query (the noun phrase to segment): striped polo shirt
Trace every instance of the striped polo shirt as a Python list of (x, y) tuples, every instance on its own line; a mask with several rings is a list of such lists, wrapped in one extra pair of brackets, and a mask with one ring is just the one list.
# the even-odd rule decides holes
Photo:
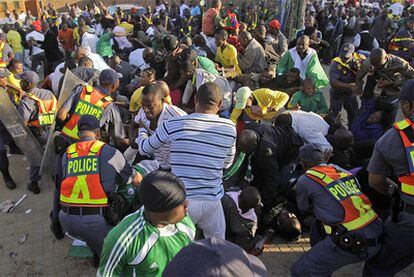
[[(161, 113), (157, 123), (157, 127), (161, 126), (165, 122), (173, 118), (181, 117), (187, 113), (176, 106), (164, 103), (163, 105), (163, 109)], [(170, 145), (171, 144), (167, 143), (162, 146), (156, 150), (153, 153), (161, 168), (167, 170), (171, 169), (170, 162)], [(144, 123), (149, 129), (150, 125), (150, 121), (147, 118), (142, 108), (138, 113), (135, 118), (135, 122), (138, 123), (141, 119)], [(145, 138), (148, 137), (147, 131), (143, 128), (140, 128), (137, 140), (141, 135)], [(150, 131), (150, 135), (154, 133), (156, 131)]]
[(185, 185), (188, 199), (201, 200), (218, 200), (223, 196), (224, 192), (222, 182), (223, 170), (231, 166), (235, 153), (236, 132), (235, 125), (228, 119), (221, 118), (217, 115), (194, 113), (179, 118), (175, 118), (170, 120), (159, 127), (154, 134), (146, 138), (142, 134), (138, 139), (138, 146), (142, 155), (148, 155), (153, 153), (165, 143), (170, 143), (170, 155), (172, 172), (180, 178), (181, 178)]

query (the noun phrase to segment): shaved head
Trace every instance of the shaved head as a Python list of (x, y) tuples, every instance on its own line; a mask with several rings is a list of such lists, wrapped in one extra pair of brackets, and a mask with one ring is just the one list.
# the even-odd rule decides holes
[(256, 132), (252, 130), (246, 129), (241, 132), (241, 133), (238, 139), (238, 144), (242, 152), (249, 154), (251, 153), (257, 148), (259, 136), (257, 132)]
[(384, 49), (380, 48), (376, 48), (371, 51), (370, 58), (371, 64), (375, 69), (379, 69), (386, 63), (387, 59), (387, 55)]
[(305, 55), (309, 48), (310, 43), (310, 39), (309, 36), (305, 35), (303, 35), (297, 39), (296, 45), (296, 49), (299, 55)]
[(239, 34), (238, 38), (243, 48), (246, 48), (252, 39), (252, 36), (250, 32), (246, 31), (243, 31)]

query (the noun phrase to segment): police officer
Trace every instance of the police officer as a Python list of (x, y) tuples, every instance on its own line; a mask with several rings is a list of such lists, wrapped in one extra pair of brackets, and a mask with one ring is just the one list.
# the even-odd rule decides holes
[(369, 199), (361, 192), (357, 179), (349, 172), (332, 164), (326, 164), (323, 150), (316, 144), (307, 144), (300, 148), (299, 158), (301, 164), (306, 171), (299, 179), (296, 185), (297, 202), (300, 212), (308, 212), (312, 210), (317, 220), (312, 228), (311, 237), (311, 249), (295, 262), (291, 268), (292, 276), (329, 276), (336, 270), (346, 265), (363, 261), (374, 256), (380, 250), (380, 240), (383, 230), (382, 222), (372, 208)]
[(329, 77), (331, 88), (330, 92), (331, 96), (330, 108), (335, 118), (344, 107), (348, 115), (348, 123), (351, 124), (355, 116), (358, 109), (358, 104), (355, 93), (357, 88), (355, 82), (356, 75), (362, 64), (365, 57), (354, 52), (355, 48), (353, 44), (349, 43), (345, 43), (341, 48), (339, 56), (333, 59), (329, 72)]
[[(9, 142), (11, 142), (11, 138), (4, 125), (0, 122), (0, 171), (2, 174), (6, 187), (10, 189), (15, 189), (16, 185), (10, 174), (9, 169), (9, 163), (7, 155), (7, 151), (5, 145)], [(5, 69), (0, 68), (0, 88), (6, 90), (7, 88), (8, 77), (10, 73)], [(4, 93), (6, 92), (1, 92)]]
[(105, 143), (100, 140), (100, 122), (94, 115), (84, 115), (77, 121), (77, 129), (80, 140), (75, 143), (70, 145), (63, 156), (62, 165), (63, 173), (59, 199), (61, 204), (61, 210), (59, 214), (59, 218), (63, 228), (71, 235), (80, 238), (85, 241), (97, 258), (100, 255), (104, 238), (112, 227), (106, 221), (105, 216), (108, 211), (108, 195), (115, 190), (118, 181), (121, 180), (126, 183), (139, 184), (135, 182), (133, 170), (126, 161), (121, 152)]
[(393, 196), (392, 217), (388, 218), (385, 223), (385, 237), (382, 249), (376, 257), (366, 262), (364, 274), (371, 276), (392, 276), (399, 272), (413, 262), (414, 258), (414, 175), (413, 145), (414, 139), (413, 133), (414, 124), (414, 80), (409, 80), (403, 85), (400, 97), (400, 103), (405, 119), (394, 124), (394, 128), (389, 129), (376, 143), (370, 162), (367, 169), (369, 173), (369, 185), (383, 195), (388, 195), (388, 185), (386, 181), (387, 176), (398, 176), (398, 185), (396, 192)]
[(101, 128), (105, 137), (104, 141), (109, 141), (108, 136), (111, 136), (114, 142), (127, 142), (125, 135), (119, 110), (115, 104), (113, 98), (119, 86), (119, 76), (113, 69), (106, 69), (101, 72), (99, 78), (100, 86), (95, 88), (91, 86), (79, 86), (75, 88), (71, 95), (58, 111), (56, 118), (56, 130), (61, 130), (61, 133), (55, 141), (56, 147), (56, 164), (55, 183), (56, 189), (55, 193), (53, 210), (51, 214), (51, 229), (57, 239), (62, 239), (64, 235), (61, 229), (58, 216), (60, 207), (59, 202), (59, 190), (62, 179), (61, 164), (62, 155), (64, 154), (67, 147), (78, 140), (78, 121), (82, 115), (92, 115), (99, 119)]
[[(57, 99), (51, 91), (37, 88), (37, 86), (40, 80), (38, 74), (33, 71), (26, 71), (21, 74), (21, 83), (20, 83), (22, 90), (26, 93), (19, 103), (18, 110), (22, 117), (25, 125), (29, 127), (29, 128), (42, 147), (46, 144), (49, 131), (49, 126), (53, 123), (57, 107)], [(36, 166), (30, 166), (30, 182), (27, 187), (27, 189), (35, 194), (39, 194), (40, 190), (38, 186), (38, 181), (42, 178), (39, 174), (40, 167)]]
[(389, 48), (390, 52), (389, 53), (397, 56), (406, 60), (411, 63), (413, 56), (412, 44), (414, 43), (414, 17), (409, 17), (406, 22), (405, 28), (397, 32), (390, 42)]
[(373, 79), (373, 83), (372, 87), (377, 87), (380, 92), (380, 96), (379, 100), (383, 103), (390, 105), (392, 108), (391, 116), (394, 121), (399, 107), (398, 100), (400, 93), (400, 89), (406, 80), (414, 78), (414, 70), (407, 61), (391, 54), (387, 54), (384, 49), (380, 48), (372, 49), (369, 59), (365, 60), (355, 79), (355, 82), (357, 86), (357, 94), (362, 94), (363, 79), (367, 74), (374, 77), (369, 79)]

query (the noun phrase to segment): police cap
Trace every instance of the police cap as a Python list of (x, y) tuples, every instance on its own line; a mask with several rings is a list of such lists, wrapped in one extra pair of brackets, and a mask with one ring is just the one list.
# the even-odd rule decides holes
[(40, 79), (37, 73), (33, 71), (24, 71), (20, 76), (20, 77), (22, 80), (26, 80), (28, 83), (37, 85), (40, 81)]
[(299, 157), (301, 161), (306, 162), (314, 162), (323, 161), (324, 159), (324, 154), (323, 149), (318, 145), (313, 143), (309, 143), (302, 146), (299, 150)]
[(94, 130), (99, 129), (100, 125), (100, 123), (98, 119), (94, 116), (90, 115), (84, 115), (79, 119), (78, 124), (78, 131), (90, 131)]
[(399, 99), (405, 101), (414, 101), (414, 79), (409, 79), (411, 80), (406, 81), (402, 87)]
[(121, 75), (112, 69), (105, 69), (100, 73), (99, 80), (100, 85), (111, 85), (115, 83), (116, 81), (120, 79)]

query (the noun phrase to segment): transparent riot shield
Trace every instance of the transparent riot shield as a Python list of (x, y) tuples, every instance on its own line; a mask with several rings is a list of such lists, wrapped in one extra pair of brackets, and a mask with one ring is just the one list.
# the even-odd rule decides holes
[(43, 153), (41, 145), (38, 142), (29, 129), (24, 123), (22, 118), (6, 92), (0, 87), (0, 119), (8, 131), (18, 147), (19, 147), (26, 157), (32, 166), (40, 166), (42, 158)]
[[(43, 176), (43, 174), (48, 174), (53, 176), (55, 173), (55, 150), (54, 139), (57, 134), (53, 131), (55, 128), (55, 121), (50, 128), (51, 131), (48, 138), (45, 149), (43, 157), (41, 161), (41, 167), (40, 172)], [(57, 110), (59, 110), (63, 104), (69, 97), (74, 89), (79, 85), (85, 85), (85, 83), (76, 76), (69, 70), (66, 71), (60, 92), (57, 106)]]

